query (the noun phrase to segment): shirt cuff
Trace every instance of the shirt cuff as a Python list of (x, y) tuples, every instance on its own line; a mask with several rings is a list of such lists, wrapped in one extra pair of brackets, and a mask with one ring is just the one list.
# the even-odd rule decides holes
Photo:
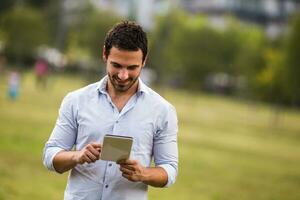
[(165, 184), (164, 188), (170, 187), (173, 183), (174, 184), (176, 180), (177, 172), (174, 168), (174, 167), (169, 164), (163, 164), (161, 165), (157, 165), (157, 167), (159, 167), (163, 168), (166, 172), (168, 176), (168, 180), (166, 186)]
[(49, 147), (45, 149), (43, 158), (43, 162), (44, 164), (49, 170), (57, 172), (53, 165), (53, 160), (56, 155), (61, 151), (65, 150), (64, 149), (59, 147)]

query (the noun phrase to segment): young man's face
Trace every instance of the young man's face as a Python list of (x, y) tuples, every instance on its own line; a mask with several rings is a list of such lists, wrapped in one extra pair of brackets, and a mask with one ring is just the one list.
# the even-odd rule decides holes
[(118, 92), (124, 92), (128, 91), (131, 87), (136, 85), (137, 83), (138, 78), (140, 75), (142, 68), (144, 64), (142, 60), (143, 55), (141, 50), (135, 51), (121, 50), (113, 46), (110, 50), (110, 54), (109, 54), (107, 59), (106, 60), (105, 55), (103, 52), (103, 59), (107, 61), (106, 66), (106, 68), (110, 83), (111, 83), (114, 89)]

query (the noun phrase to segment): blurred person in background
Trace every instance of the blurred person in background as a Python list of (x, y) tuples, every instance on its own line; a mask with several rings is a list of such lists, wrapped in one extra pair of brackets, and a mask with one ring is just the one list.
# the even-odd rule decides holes
[(36, 83), (36, 84), (39, 88), (40, 85), (43, 89), (46, 88), (47, 84), (47, 79), (49, 71), (48, 63), (45, 59), (41, 58), (39, 58), (35, 64)]
[[(148, 47), (146, 34), (138, 24), (126, 21), (115, 25), (107, 34), (104, 43), (102, 57), (106, 65), (107, 75), (97, 82), (70, 93), (65, 97), (61, 105), (58, 118), (49, 140), (45, 144), (43, 159), (44, 164), (48, 169), (61, 173), (71, 170), (64, 196), (64, 200), (77, 199), (86, 199), (91, 200), (102, 199), (117, 200), (121, 199), (140, 200), (147, 199), (148, 185), (156, 187), (168, 187), (175, 182), (178, 170), (177, 123), (177, 117), (175, 109), (172, 105), (142, 82), (140, 78), (141, 72), (146, 62)], [(133, 144), (130, 159), (118, 161), (117, 163), (101, 160), (101, 152), (103, 139), (105, 134), (128, 136), (133, 137)], [(150, 167), (152, 158), (154, 158), (155, 167)]]
[(20, 85), (20, 76), (19, 72), (15, 69), (13, 69), (10, 73), (9, 71), (8, 82), (8, 95), (9, 99), (15, 101), (19, 95)]

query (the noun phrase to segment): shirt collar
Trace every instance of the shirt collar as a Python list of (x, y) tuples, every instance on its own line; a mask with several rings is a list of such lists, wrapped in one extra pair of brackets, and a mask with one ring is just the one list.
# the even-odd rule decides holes
[(108, 77), (107, 75), (105, 76), (100, 80), (98, 85), (97, 88), (98, 91), (103, 94), (107, 94), (106, 85), (107, 85)]
[[(103, 94), (107, 94), (107, 92), (106, 88), (108, 80), (108, 76), (107, 75), (105, 76), (100, 80), (98, 85), (97, 88), (98, 91)], [(142, 94), (143, 93), (147, 94), (149, 93), (148, 88), (139, 77), (138, 82), (139, 80), (138, 86), (138, 90), (137, 92), (138, 96)]]

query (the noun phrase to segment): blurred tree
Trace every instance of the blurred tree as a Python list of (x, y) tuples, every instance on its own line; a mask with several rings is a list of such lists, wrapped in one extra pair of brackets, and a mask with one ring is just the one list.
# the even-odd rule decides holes
[(23, 0), (26, 5), (29, 6), (37, 8), (44, 8), (48, 5), (50, 4), (51, 0)]
[(15, 8), (13, 7), (20, 6), (33, 7), (39, 9), (47, 10), (47, 7), (51, 4), (59, 0), (1, 0), (0, 7), (0, 13), (4, 13), (9, 10)]
[(266, 39), (262, 30), (253, 27), (243, 31), (244, 38), (239, 42), (241, 42), (241, 46), (240, 50), (239, 55), (237, 55), (238, 66), (241, 73), (250, 76), (254, 78), (255, 74), (261, 70), (265, 64), (264, 62), (263, 53), (265, 49), (266, 43)]
[(60, 1), (58, 0), (49, 0), (45, 6), (41, 9), (43, 10), (46, 21), (49, 28), (49, 43), (51, 46), (55, 46), (59, 32), (59, 26), (61, 19), (59, 14), (60, 8)]
[(221, 48), (223, 43), (221, 34), (215, 30), (207, 26), (200, 26), (192, 28), (187, 26), (183, 26), (181, 31), (177, 31), (174, 35), (172, 39), (177, 42), (171, 43), (168, 60), (172, 60), (172, 50), (178, 51), (178, 55), (176, 56), (179, 60), (171, 65), (178, 68), (184, 77), (184, 85), (190, 88), (200, 88), (203, 83), (205, 76), (213, 73), (219, 71), (223, 64), (221, 54), (222, 50)]
[(269, 48), (265, 50), (264, 54), (266, 65), (256, 76), (256, 87), (257, 91), (256, 94), (258, 97), (260, 99), (275, 103), (283, 103), (284, 100), (286, 95), (285, 92), (283, 75), (284, 73), (284, 66), (282, 53), (280, 49), (270, 48)]
[(0, 7), (0, 14), (1, 14), (10, 9), (16, 4), (14, 3), (18, 0), (1, 0)]
[(48, 33), (47, 24), (44, 19), (42, 15), (39, 11), (30, 8), (18, 7), (13, 9), (6, 12), (1, 19), (1, 29), (4, 30), (5, 38), (5, 51), (10, 61), (15, 61), (19, 63), (29, 61), (33, 57), (35, 49), (40, 45), (48, 42)]
[(292, 18), (291, 22), (290, 31), (287, 38), (285, 50), (285, 69), (284, 73), (285, 75), (284, 80), (285, 90), (289, 99), (292, 104), (295, 104), (300, 105), (300, 81), (299, 77), (300, 73), (300, 62), (299, 58), (300, 46), (300, 12), (299, 12)]
[(24, 4), (24, 6), (33, 8), (40, 11), (40, 12), (43, 16), (47, 25), (49, 34), (49, 43), (51, 46), (55, 46), (57, 44), (55, 44), (58, 39), (59, 35), (61, 35), (60, 24), (62, 20), (61, 17), (61, 4), (63, 4), (64, 0), (23, 0)]
[(234, 66), (235, 60), (243, 44), (241, 31), (236, 26), (236, 22), (233, 20), (228, 28), (224, 30), (219, 30), (210, 26), (208, 20), (204, 17), (200, 15), (189, 15), (179, 11), (173, 11), (166, 17), (160, 20), (158, 25), (151, 37), (152, 41), (150, 47), (151, 47), (149, 64), (157, 71), (159, 75), (165, 79), (175, 81), (175, 84), (191, 88), (200, 88), (203, 84), (205, 77), (216, 72), (224, 72), (233, 74), (237, 74), (239, 72)]
[[(254, 25), (244, 24), (238, 22), (234, 20), (230, 22), (228, 27), (226, 28), (225, 33), (225, 43), (232, 41), (231, 45), (224, 46), (226, 50), (231, 52), (233, 64), (229, 66), (229, 71), (226, 71), (236, 77), (244, 77), (246, 85), (242, 87), (243, 91), (236, 91), (241, 95), (247, 98), (252, 98), (256, 96), (260, 92), (259, 87), (257, 80), (257, 77), (264, 69), (266, 65), (265, 60), (264, 53), (267, 46), (267, 39), (263, 30), (259, 27)], [(239, 81), (235, 87), (240, 88)], [(229, 41), (227, 35), (231, 35), (230, 40)], [(234, 50), (230, 50), (230, 47), (235, 49)]]
[(184, 15), (183, 13), (178, 10), (174, 10), (166, 16), (162, 16), (157, 18), (157, 24), (154, 30), (149, 35), (149, 54), (148, 58), (147, 65), (153, 69), (157, 72), (157, 77), (156, 79), (159, 84), (164, 84), (167, 80), (171, 78), (176, 71), (172, 65), (171, 67), (169, 62), (174, 62), (175, 57), (170, 61), (166, 59), (166, 55), (168, 52), (171, 37), (178, 27), (182, 26), (181, 19)]
[(99, 11), (93, 10), (92, 8), (86, 11), (84, 17), (79, 20), (71, 26), (68, 41), (68, 51), (72, 51), (73, 48), (77, 49), (81, 48), (85, 52), (84, 56), (87, 56), (87, 54), (94, 59), (101, 59), (101, 55), (104, 39), (107, 32), (111, 27), (113, 25), (121, 19), (111, 12)]

